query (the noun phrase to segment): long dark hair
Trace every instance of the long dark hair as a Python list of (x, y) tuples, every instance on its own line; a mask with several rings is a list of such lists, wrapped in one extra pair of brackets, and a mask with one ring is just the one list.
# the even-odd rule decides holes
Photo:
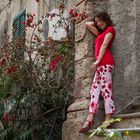
[(93, 20), (95, 23), (95, 17), (97, 17), (101, 20), (105, 22), (106, 22), (107, 26), (107, 27), (113, 25), (113, 23), (109, 15), (105, 12), (101, 12), (97, 13), (94, 17)]

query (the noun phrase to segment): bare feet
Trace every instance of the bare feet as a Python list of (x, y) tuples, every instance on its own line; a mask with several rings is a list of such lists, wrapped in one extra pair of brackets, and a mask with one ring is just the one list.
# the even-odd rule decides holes
[(112, 114), (106, 114), (105, 121), (109, 121), (112, 117)]
[(112, 114), (106, 114), (105, 120), (102, 124), (102, 126), (106, 127), (107, 128), (111, 128), (111, 123), (108, 121), (111, 120), (112, 116)]

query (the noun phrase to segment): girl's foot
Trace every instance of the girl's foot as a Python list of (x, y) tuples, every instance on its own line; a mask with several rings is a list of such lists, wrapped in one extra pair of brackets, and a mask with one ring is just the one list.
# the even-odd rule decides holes
[(104, 121), (102, 124), (103, 127), (110, 129), (111, 127), (111, 123), (108, 121)]
[(79, 131), (79, 133), (85, 133), (89, 131), (92, 127), (94, 123), (93, 120), (86, 120), (86, 121), (83, 126)]

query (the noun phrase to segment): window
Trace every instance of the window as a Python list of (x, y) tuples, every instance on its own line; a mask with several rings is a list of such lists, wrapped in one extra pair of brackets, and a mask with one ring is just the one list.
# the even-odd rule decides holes
[(0, 103), (0, 113), (4, 112), (4, 104), (2, 103)]
[(25, 22), (26, 16), (26, 10), (24, 10), (22, 11), (14, 18), (13, 25), (13, 39), (19, 38), (20, 37), (24, 37), (25, 35), (25, 25), (22, 23)]

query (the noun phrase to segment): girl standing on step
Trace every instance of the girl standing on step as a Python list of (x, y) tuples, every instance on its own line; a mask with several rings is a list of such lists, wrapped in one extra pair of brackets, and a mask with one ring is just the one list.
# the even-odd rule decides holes
[(93, 22), (87, 22), (86, 25), (87, 29), (90, 30), (93, 35), (96, 36), (95, 45), (95, 56), (96, 60), (92, 65), (92, 69), (95, 70), (96, 70), (93, 82), (92, 83), (91, 89), (90, 91), (91, 99), (89, 107), (89, 113), (87, 117), (86, 121), (83, 126), (79, 131), (80, 133), (84, 133), (89, 131), (89, 130), (92, 126), (94, 122), (93, 123), (93, 118), (96, 113), (97, 113), (99, 105), (99, 96), (101, 92), (102, 97), (103, 95), (105, 106), (105, 114), (106, 112), (105, 122), (106, 122), (111, 119), (112, 116), (115, 112), (115, 107), (113, 102), (112, 93), (112, 74), (114, 67), (115, 63), (113, 55), (112, 55), (110, 50), (116, 34), (115, 30), (113, 26), (112, 20), (111, 20), (109, 15), (105, 12), (100, 12), (94, 17)]

